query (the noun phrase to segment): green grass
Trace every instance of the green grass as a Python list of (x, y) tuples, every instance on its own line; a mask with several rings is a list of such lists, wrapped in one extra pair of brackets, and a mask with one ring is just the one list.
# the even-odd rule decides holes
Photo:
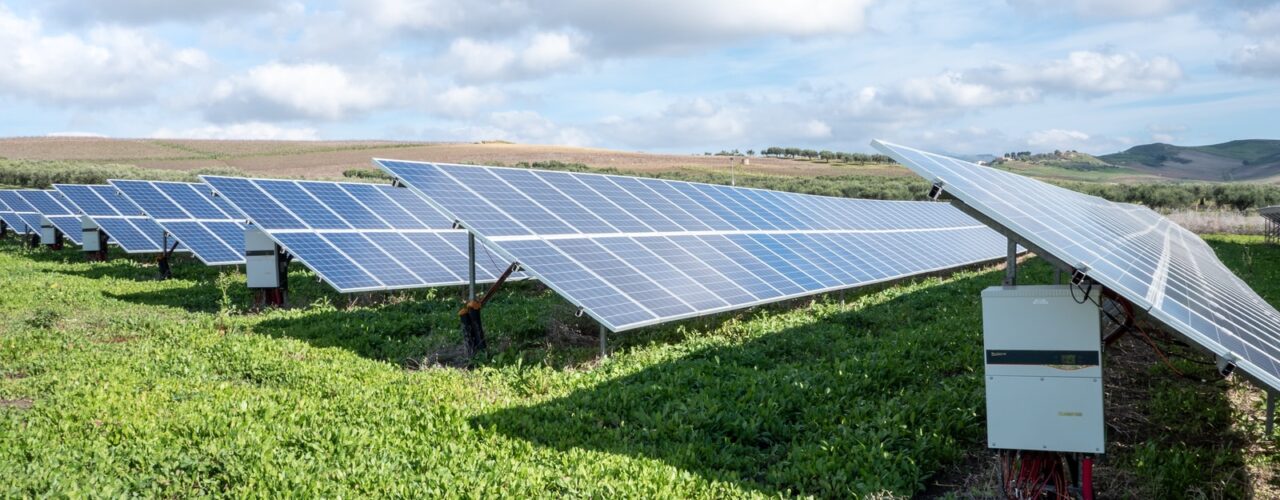
[[(292, 309), (250, 313), (242, 276), (184, 261), (175, 266), (176, 279), (156, 282), (154, 265), (118, 256), (108, 263), (86, 263), (76, 251), (23, 250), (10, 238), (0, 248), (0, 461), (0, 496), (269, 496), (664, 497), (913, 495), (925, 489), (933, 476), (982, 450), (984, 439), (979, 291), (999, 282), (1002, 272), (989, 269), (913, 281), (849, 295), (847, 306), (830, 296), (612, 336), (611, 359), (597, 364), (594, 343), (562, 340), (593, 331), (553, 294), (533, 283), (515, 284), (492, 303), (485, 316), (493, 351), (472, 369), (413, 366), (458, 344), (457, 288), (354, 298), (333, 294), (300, 269), (291, 273)], [(1167, 495), (1190, 483), (1212, 494), (1240, 492), (1230, 477), (1256, 458), (1201, 437), (1241, 419), (1224, 401), (1173, 379), (1158, 366), (1149, 369), (1155, 390), (1146, 410), (1166, 432), (1152, 432), (1106, 458), (1138, 474), (1147, 491)], [(1235, 236), (1212, 241), (1249, 281), (1270, 280), (1260, 291), (1275, 300), (1276, 250)], [(1023, 283), (1047, 282), (1048, 266), (1033, 261), (1023, 267)]]

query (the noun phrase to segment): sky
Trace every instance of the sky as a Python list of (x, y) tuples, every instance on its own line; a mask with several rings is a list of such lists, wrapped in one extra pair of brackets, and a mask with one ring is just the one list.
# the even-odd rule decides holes
[(0, 1), (0, 136), (97, 135), (122, 138), (492, 140), (682, 153), (786, 146), (866, 152), (873, 137), (956, 155), (1064, 149), (1106, 154), (1151, 141), (1195, 145), (1247, 138), (1280, 138), (1280, 1), (1112, 0), (657, 0), (622, 2), (603, 0), (335, 0), (321, 1), (223, 0)]

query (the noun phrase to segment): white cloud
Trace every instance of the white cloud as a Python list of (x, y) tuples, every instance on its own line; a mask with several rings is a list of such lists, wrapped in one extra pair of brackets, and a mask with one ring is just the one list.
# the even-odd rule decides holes
[(1195, 4), (1194, 0), (1126, 0), (1122, 1), (1106, 0), (1009, 0), (1010, 4), (1023, 11), (1037, 14), (1056, 13), (1067, 11), (1079, 17), (1095, 19), (1142, 18), (1161, 16), (1177, 12)]
[(429, 128), (423, 132), (435, 141), (441, 139), (467, 141), (494, 140), (503, 140), (517, 143), (586, 146), (594, 142), (586, 132), (576, 127), (562, 126), (534, 111), (521, 110), (489, 113), (483, 120), (476, 120), (461, 126), (450, 128)]
[(810, 120), (803, 124), (802, 128), (804, 136), (815, 139), (822, 139), (829, 138), (832, 133), (832, 129), (826, 122), (819, 120)]
[(1161, 56), (1145, 58), (1129, 53), (1116, 54), (1085, 51), (1070, 52), (1066, 58), (1033, 65), (1005, 63), (959, 71), (948, 71), (932, 77), (910, 78), (886, 87), (865, 87), (847, 98), (846, 108), (853, 116), (866, 116), (890, 113), (925, 113), (938, 110), (964, 110), (1041, 102), (1047, 94), (1074, 97), (1099, 97), (1112, 94), (1164, 92), (1173, 88), (1184, 76), (1177, 61)]
[(1031, 132), (1025, 142), (1030, 146), (1038, 150), (1059, 149), (1078, 149), (1081, 144), (1087, 144), (1090, 139), (1090, 135), (1080, 131), (1059, 129), (1051, 129)]
[(270, 120), (299, 119), (337, 120), (374, 109), (385, 103), (391, 90), (387, 85), (379, 84), (383, 79), (365, 76), (357, 79), (341, 67), (327, 63), (287, 64), (273, 62), (252, 68), (247, 73), (221, 81), (214, 89), (208, 116), (216, 121), (235, 121), (250, 117), (262, 118)]
[(1280, 77), (1280, 38), (1274, 38), (1241, 47), (1232, 56), (1230, 60), (1221, 64), (1224, 69), (1239, 74), (1262, 77)]
[(489, 108), (499, 105), (505, 101), (505, 95), (500, 91), (492, 88), (471, 86), (454, 86), (432, 94), (427, 100), (427, 110), (451, 117), (464, 117), (471, 116), (485, 108)]
[(464, 37), (456, 39), (450, 44), (443, 66), (457, 68), (457, 76), (464, 81), (483, 81), (508, 80), (537, 77), (575, 66), (583, 58), (577, 51), (575, 38), (565, 33), (544, 32), (517, 43), (503, 43), (482, 41)]
[(775, 36), (808, 37), (860, 33), (864, 28), (867, 8), (873, 0), (795, 0), (788, 2), (769, 0), (654, 0), (647, 2), (609, 2), (594, 0), (500, 0), (496, 2), (468, 2), (464, 0), (376, 0), (349, 5), (350, 12), (361, 13), (383, 30), (398, 30), (436, 36), (461, 35), (475, 38), (496, 36), (530, 30), (569, 30), (582, 34), (592, 42), (593, 50), (600, 53), (643, 52), (721, 44), (743, 39)]
[(76, 131), (61, 131), (57, 132), (53, 132), (46, 134), (46, 137), (60, 137), (83, 138), (107, 138), (108, 136), (96, 132)]
[(1089, 51), (1073, 51), (1066, 58), (1038, 65), (998, 65), (976, 73), (979, 80), (1002, 86), (1023, 86), (1035, 88), (1048, 92), (1094, 96), (1125, 92), (1166, 92), (1184, 77), (1179, 64), (1169, 57), (1157, 56), (1145, 59), (1133, 53), (1109, 53)]
[(299, 128), (286, 128), (271, 124), (259, 122), (247, 122), (228, 125), (208, 125), (201, 127), (182, 129), (160, 128), (150, 135), (155, 138), (214, 139), (223, 140), (319, 140), (317, 129), (307, 127)]
[(130, 24), (141, 24), (168, 21), (202, 21), (215, 17), (233, 14), (247, 14), (272, 10), (285, 2), (281, 0), (115, 0), (108, 2), (93, 0), (46, 0), (40, 3), (41, 9), (66, 22), (91, 24), (112, 21)]
[(139, 31), (116, 27), (100, 26), (90, 29), (81, 36), (72, 34), (56, 35), (47, 33), (39, 21), (19, 17), (0, 4), (0, 92), (44, 102), (61, 103), (85, 103), (117, 105), (149, 101), (155, 97), (157, 88), (172, 88), (175, 81), (205, 70), (209, 65), (208, 57), (202, 51), (191, 49), (175, 49)]

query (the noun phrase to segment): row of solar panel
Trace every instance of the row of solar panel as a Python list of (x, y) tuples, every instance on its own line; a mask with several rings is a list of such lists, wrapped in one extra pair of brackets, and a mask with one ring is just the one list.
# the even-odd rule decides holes
[(1003, 238), (947, 204), (856, 200), (634, 177), (375, 160), (412, 189), (382, 185), (204, 176), (204, 184), (112, 180), (110, 186), (55, 185), (78, 213), (86, 215), (123, 247), (159, 251), (167, 241), (155, 241), (158, 235), (174, 236), (207, 264), (244, 262), (244, 223), (248, 221), (339, 291), (381, 290), (465, 283), (468, 269), (467, 230), (480, 239), (477, 279), (492, 280), (513, 260), (613, 331), (894, 279), (998, 258), (1006, 251)]

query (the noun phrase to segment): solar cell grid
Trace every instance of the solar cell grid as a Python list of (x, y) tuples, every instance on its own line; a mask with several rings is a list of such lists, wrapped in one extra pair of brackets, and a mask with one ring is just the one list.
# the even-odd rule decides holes
[[(54, 188), (68, 200), (76, 212), (88, 217), (110, 237), (111, 241), (128, 253), (161, 253), (174, 245), (174, 240), (166, 237), (166, 231), (149, 218), (140, 207), (121, 194), (112, 185), (77, 185), (55, 184)], [(186, 252), (187, 248), (179, 243), (176, 248), (175, 252)]]
[[(451, 221), (406, 189), (373, 184), (253, 179), (205, 176), (203, 180), (218, 192), (218, 197), (239, 211), (302, 263), (339, 291), (348, 292), (401, 289), (463, 284), (467, 282), (467, 236), (465, 231), (453, 229)], [(482, 247), (477, 250), (477, 280), (492, 281), (504, 268)]]
[[(623, 176), (379, 160), (374, 163), (396, 177), (453, 220), (457, 220), (506, 259), (513, 260), (610, 329), (616, 331), (995, 259), (1005, 254), (1005, 239), (944, 203), (853, 200)], [(928, 254), (927, 258), (910, 258), (911, 252)]]
[(232, 265), (244, 263), (244, 227), (238, 214), (218, 208), (214, 203), (208, 185), (195, 183), (113, 179), (109, 181), (123, 196), (140, 208), (160, 230), (169, 234), (206, 265)]
[(1280, 389), (1280, 314), (1219, 261), (1210, 247), (1199, 237), (1147, 208), (1110, 202), (1007, 172), (876, 140), (873, 145), (932, 182), (941, 182), (945, 191), (1069, 267), (1085, 270), (1087, 275), (1204, 348), (1235, 363), (1244, 372), (1273, 389)]
[(82, 235), (79, 217), (75, 215), (73, 210), (63, 203), (64, 198), (59, 197), (56, 191), (50, 190), (19, 190), (15, 192), (37, 212), (40, 219), (39, 223), (43, 225), (47, 223), (55, 227), (62, 233), (64, 238), (80, 245), (82, 241)]

